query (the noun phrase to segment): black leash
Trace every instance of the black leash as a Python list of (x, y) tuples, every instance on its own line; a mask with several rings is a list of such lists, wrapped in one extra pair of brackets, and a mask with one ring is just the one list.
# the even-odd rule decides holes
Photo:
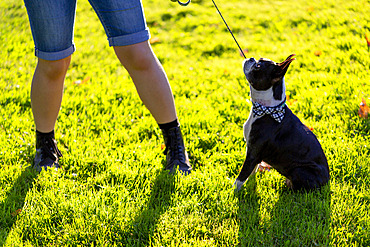
[(242, 49), (237, 41), (228, 25), (222, 15), (215, 2), (213, 1), (215, 0), (212, 0), (213, 3), (218, 12), (226, 26), (228, 30), (232, 36), (234, 40), (238, 46), (239, 49), (241, 53), (244, 57), (246, 60), (246, 57)]
[[(242, 49), (236, 39), (228, 25), (225, 20), (217, 6), (215, 2), (213, 1), (215, 0), (212, 0), (213, 3), (218, 12), (226, 26), (228, 30), (232, 36), (238, 47), (241, 53), (244, 57), (246, 60), (246, 57)], [(186, 6), (192, 1), (190, 0), (186, 1), (188, 2), (182, 2), (179, 0), (170, 0), (173, 1), (177, 1), (180, 5), (185, 6)]]

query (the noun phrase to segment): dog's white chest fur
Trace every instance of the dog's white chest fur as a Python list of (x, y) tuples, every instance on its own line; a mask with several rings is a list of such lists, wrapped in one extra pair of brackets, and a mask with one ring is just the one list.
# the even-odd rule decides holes
[(243, 126), (244, 134), (244, 138), (247, 143), (248, 141), (251, 128), (252, 125), (254, 121), (258, 118), (259, 118), (258, 116), (256, 117), (253, 116), (252, 107), (250, 111), (249, 117), (246, 122), (245, 122)]
[[(263, 91), (258, 91), (254, 89), (250, 85), (250, 95), (253, 101), (265, 106), (270, 107), (276, 106), (282, 103), (285, 99), (285, 82), (283, 77), (283, 81), (282, 83), (283, 87), (281, 100), (276, 100), (275, 98), (274, 100), (272, 87), (267, 90)], [(257, 116), (253, 116), (253, 112), (251, 107), (250, 114), (248, 120), (244, 123), (243, 127), (244, 131), (244, 137), (246, 142), (248, 143), (250, 133), (252, 125), (256, 119), (261, 118)]]

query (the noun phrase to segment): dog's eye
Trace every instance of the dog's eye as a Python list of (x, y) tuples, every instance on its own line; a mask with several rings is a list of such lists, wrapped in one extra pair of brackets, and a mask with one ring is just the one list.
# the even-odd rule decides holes
[(257, 63), (256, 66), (258, 68), (260, 68), (260, 64)]

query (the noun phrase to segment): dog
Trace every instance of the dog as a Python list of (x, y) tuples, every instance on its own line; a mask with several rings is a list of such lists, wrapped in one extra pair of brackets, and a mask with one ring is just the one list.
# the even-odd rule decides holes
[(276, 63), (268, 59), (261, 58), (257, 61), (253, 58), (245, 59), (243, 63), (243, 70), (250, 87), (250, 93), (253, 105), (248, 119), (243, 126), (245, 139), (247, 144), (246, 158), (234, 185), (238, 192), (251, 175), (256, 172), (260, 163), (269, 164), (281, 174), (286, 177), (286, 182), (287, 186), (295, 191), (300, 190), (310, 190), (317, 189), (329, 182), (329, 169), (327, 159), (318, 140), (309, 128), (302, 123), (297, 116), (293, 114), (286, 104), (285, 83), (284, 77), (291, 62), (295, 60), (295, 54), (291, 54), (283, 63)]

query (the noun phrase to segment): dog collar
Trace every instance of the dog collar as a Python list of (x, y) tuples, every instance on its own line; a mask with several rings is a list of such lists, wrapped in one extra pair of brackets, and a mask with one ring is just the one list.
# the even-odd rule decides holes
[(269, 115), (275, 120), (280, 123), (281, 123), (284, 117), (285, 113), (285, 107), (286, 99), (284, 99), (284, 101), (278, 105), (273, 107), (267, 107), (260, 104), (252, 101), (253, 107), (252, 109), (253, 113), (253, 117), (257, 117), (256, 116), (260, 117), (266, 115), (266, 114)]

